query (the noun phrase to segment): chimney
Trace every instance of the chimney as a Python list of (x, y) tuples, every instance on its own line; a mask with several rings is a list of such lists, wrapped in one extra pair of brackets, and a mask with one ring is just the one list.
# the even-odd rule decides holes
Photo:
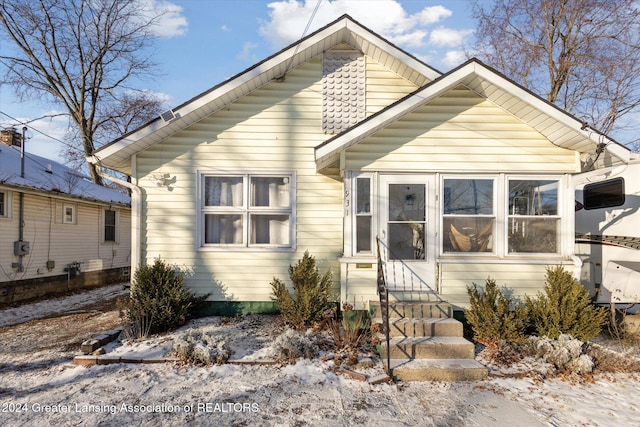
[(6, 145), (20, 147), (22, 146), (22, 136), (15, 128), (11, 128), (0, 130), (0, 143)]

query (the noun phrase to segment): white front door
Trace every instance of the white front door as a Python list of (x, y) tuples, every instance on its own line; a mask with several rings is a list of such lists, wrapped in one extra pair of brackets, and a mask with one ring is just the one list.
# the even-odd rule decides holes
[(435, 175), (380, 175), (380, 201), (379, 212), (381, 213), (379, 234), (382, 246), (381, 250), (387, 285), (392, 290), (411, 292), (435, 292), (435, 271), (436, 223)]

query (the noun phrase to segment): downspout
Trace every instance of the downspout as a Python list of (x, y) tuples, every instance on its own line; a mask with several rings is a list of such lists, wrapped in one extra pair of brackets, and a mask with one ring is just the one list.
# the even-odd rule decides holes
[[(24, 213), (24, 192), (21, 191), (19, 194), (19, 229), (18, 244), (19, 250), (16, 249), (18, 259), (17, 272), (24, 272), (24, 263), (23, 265), (24, 254), (21, 246), (24, 241), (24, 228), (25, 224)], [(25, 178), (25, 151), (26, 131), (27, 127), (25, 125), (22, 129), (21, 154), (21, 178)]]
[(131, 238), (131, 259), (132, 277), (134, 272), (140, 267), (141, 251), (141, 227), (142, 205), (142, 192), (141, 188), (134, 184), (120, 179), (106, 173), (100, 165), (96, 163), (96, 171), (101, 177), (118, 184), (131, 190), (131, 194), (132, 214), (131, 219), (132, 223)]

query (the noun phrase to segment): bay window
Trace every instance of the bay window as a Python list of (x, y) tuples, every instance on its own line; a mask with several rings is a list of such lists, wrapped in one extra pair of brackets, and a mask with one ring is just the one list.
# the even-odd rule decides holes
[(293, 174), (257, 174), (201, 174), (200, 182), (201, 188), (201, 216), (202, 220), (201, 235), (201, 246), (265, 247), (288, 248), (293, 247), (293, 197), (294, 193)]

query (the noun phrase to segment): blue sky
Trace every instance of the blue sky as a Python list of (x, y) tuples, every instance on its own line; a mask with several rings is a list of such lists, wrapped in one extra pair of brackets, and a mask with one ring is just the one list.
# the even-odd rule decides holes
[[(317, 0), (284, 0), (280, 1), (244, 0), (137, 0), (146, 2), (148, 8), (165, 10), (163, 24), (158, 27), (153, 59), (159, 64), (159, 76), (152, 80), (139, 82), (138, 88), (152, 91), (166, 99), (166, 108), (176, 106), (249, 67), (301, 38), (317, 4)], [(440, 1), (412, 0), (322, 0), (307, 33), (314, 31), (345, 13), (443, 73), (465, 61), (463, 47), (472, 43), (474, 23), (471, 17), (471, 2), (467, 0), (444, 0)], [(62, 145), (52, 138), (63, 139), (69, 122), (63, 117), (31, 122), (25, 151), (63, 162), (60, 155)], [(60, 107), (33, 102), (18, 103), (8, 88), (0, 86), (0, 124), (2, 128), (17, 124), (5, 114), (23, 121), (61, 111)]]

